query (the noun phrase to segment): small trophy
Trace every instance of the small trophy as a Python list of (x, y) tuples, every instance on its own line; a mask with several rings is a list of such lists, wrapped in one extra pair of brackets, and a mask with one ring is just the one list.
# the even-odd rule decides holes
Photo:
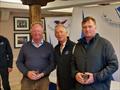
[(35, 74), (39, 75), (38, 74), (40, 73), (39, 70), (35, 70)]
[(83, 74), (82, 77), (84, 80), (85, 82), (89, 77), (89, 75), (85, 74)]

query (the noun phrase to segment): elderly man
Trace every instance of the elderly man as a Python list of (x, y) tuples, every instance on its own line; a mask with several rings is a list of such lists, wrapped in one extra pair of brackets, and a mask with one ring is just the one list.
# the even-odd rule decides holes
[(52, 45), (47, 42), (43, 40), (43, 36), (44, 30), (43, 25), (40, 23), (33, 23), (31, 28), (31, 32), (32, 40), (24, 44), (21, 49), (16, 63), (17, 63), (17, 65), (18, 69), (22, 72), (23, 76), (23, 78), (21, 84), (22, 84), (21, 86), (21, 90), (48, 90), (49, 82), (49, 81), (48, 77), (50, 73), (54, 68), (54, 54)]
[(72, 78), (71, 69), (71, 62), (72, 54), (72, 50), (75, 44), (74, 42), (70, 40), (68, 36), (68, 32), (64, 26), (63, 24), (57, 24), (55, 28), (55, 35), (58, 41), (58, 45), (56, 45), (55, 50), (55, 59), (57, 67), (57, 73), (58, 89), (61, 90), (73, 90), (75, 83), (74, 84), (74, 79)]

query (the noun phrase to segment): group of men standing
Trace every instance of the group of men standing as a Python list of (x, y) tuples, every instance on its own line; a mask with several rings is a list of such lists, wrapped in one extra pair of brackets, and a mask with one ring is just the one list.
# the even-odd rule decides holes
[[(48, 90), (49, 88), (49, 76), (52, 71), (56, 68), (57, 70), (57, 84), (58, 90), (110, 90), (110, 83), (113, 78), (112, 75), (118, 68), (118, 60), (113, 47), (111, 43), (107, 40), (99, 35), (96, 31), (96, 22), (94, 18), (92, 17), (87, 17), (85, 18), (84, 18), (81, 24), (82, 25), (82, 29), (83, 37), (78, 40), (78, 43), (75, 43), (69, 39), (68, 32), (63, 24), (60, 23), (55, 26), (55, 36), (58, 40), (58, 44), (57, 44), (54, 49), (53, 46), (49, 43), (43, 40), (43, 36), (44, 30), (43, 25), (40, 23), (33, 23), (31, 26), (31, 41), (28, 42), (24, 44), (21, 48), (17, 59), (16, 64), (18, 68), (23, 75), (23, 77), (21, 81), (21, 90)], [(11, 50), (6, 48), (10, 48), (10, 47), (6, 38), (5, 40), (1, 35), (0, 39), (0, 74), (2, 78), (2, 81), (4, 90), (10, 90), (8, 80), (4, 81), (4, 77), (8, 76), (9, 71), (11, 71), (12, 66), (13, 56)], [(7, 64), (6, 65), (2, 64), (1, 65), (2, 62)], [(1, 39), (3, 38), (4, 40)]]

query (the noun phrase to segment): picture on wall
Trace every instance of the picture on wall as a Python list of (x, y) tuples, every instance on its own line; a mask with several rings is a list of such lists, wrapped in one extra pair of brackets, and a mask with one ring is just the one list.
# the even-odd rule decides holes
[(30, 24), (29, 17), (20, 17), (16, 16), (18, 17), (14, 17), (14, 31), (28, 31), (29, 29)]
[(30, 41), (30, 34), (28, 33), (14, 33), (14, 46), (15, 48), (19, 48), (26, 42)]
[(41, 22), (43, 25), (44, 31), (43, 38), (46, 42), (46, 30), (45, 19), (43, 18), (42, 17)]
[(42, 25), (43, 23), (44, 31), (46, 29), (45, 26), (45, 19), (43, 17), (41, 20)]

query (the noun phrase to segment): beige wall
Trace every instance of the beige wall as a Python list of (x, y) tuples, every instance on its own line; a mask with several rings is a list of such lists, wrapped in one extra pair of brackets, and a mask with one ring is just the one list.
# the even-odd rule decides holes
[(17, 57), (20, 49), (18, 48), (14, 48), (14, 33), (27, 33), (24, 31), (18, 31), (20, 32), (14, 31), (14, 24), (13, 17), (16, 16), (20, 16), (25, 17), (23, 16), (27, 17), (28, 15), (28, 13), (26, 12), (17, 12), (13, 11), (15, 12), (9, 11), (9, 14), (8, 12), (9, 15), (6, 15), (3, 13), (9, 10), (3, 10), (5, 11), (4, 12), (0, 12), (4, 14), (0, 14), (0, 35), (2, 35), (6, 37), (7, 37), (10, 42), (13, 52), (14, 56), (14, 60), (16, 60)]
[[(21, 10), (7, 9), (1, 9), (0, 7), (0, 35), (2, 35), (8, 38), (10, 42), (13, 52), (14, 56), (14, 60), (16, 60), (17, 57), (20, 49), (18, 48), (14, 48), (14, 33), (26, 33), (30, 31), (14, 31), (14, 24), (13, 17), (16, 16), (25, 17), (29, 17), (29, 11), (27, 10)], [(71, 14), (67, 13), (66, 14), (60, 13), (56, 14), (58, 13), (48, 13), (50, 14), (45, 14), (41, 16), (44, 17), (50, 17), (59, 16), (57, 17), (62, 16), (71, 16)]]

